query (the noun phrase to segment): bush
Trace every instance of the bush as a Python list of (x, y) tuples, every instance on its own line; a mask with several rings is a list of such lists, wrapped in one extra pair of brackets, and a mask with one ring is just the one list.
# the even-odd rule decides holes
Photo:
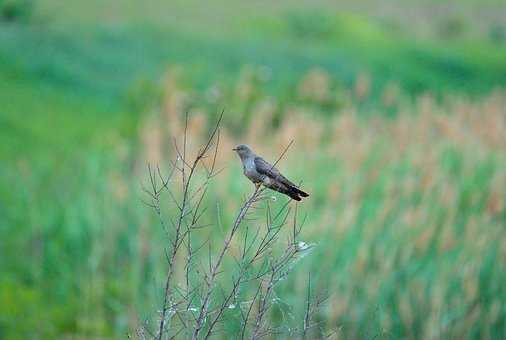
[(496, 24), (489, 28), (489, 37), (492, 42), (499, 43), (506, 43), (506, 25)]
[(0, 0), (0, 21), (12, 22), (17, 21), (26, 21), (32, 16), (34, 4), (33, 0)]

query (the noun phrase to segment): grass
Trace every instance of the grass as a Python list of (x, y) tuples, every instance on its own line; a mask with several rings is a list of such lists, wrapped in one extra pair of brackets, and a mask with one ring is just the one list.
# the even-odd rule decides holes
[[(69, 131), (58, 134), (62, 140), (91, 132), (99, 120), (109, 126), (134, 126), (143, 107), (137, 106), (156, 93), (157, 80), (168, 64), (183, 68), (182, 82), (202, 94), (213, 88), (232, 88), (239, 73), (244, 73), (244, 65), (262, 66), (268, 79), (262, 82), (261, 91), (284, 99), (287, 106), (294, 101), (294, 86), (315, 64), (328, 72), (335, 87), (349, 88), (353, 86), (358, 74), (366, 74), (371, 82), (370, 94), (367, 98), (370, 107), (376, 107), (383, 89), (390, 84), (396, 84), (406, 95), (413, 96), (429, 91), (439, 94), (450, 92), (466, 93), (475, 97), (499, 86), (504, 86), (506, 50), (486, 42), (457, 42), (449, 49), (445, 43), (413, 41), (359, 16), (346, 14), (328, 15), (321, 12), (295, 12), (278, 18), (258, 19), (240, 36), (205, 36), (173, 29), (163, 30), (154, 25), (141, 28), (126, 27), (110, 28), (104, 25), (93, 28), (73, 27), (69, 24), (52, 26), (39, 23), (30, 25), (2, 24), (0, 35), (0, 68), (2, 72), (2, 96), (9, 105), (2, 107), (1, 118), (9, 128), (5, 135), (10, 139), (1, 145), (12, 150), (10, 143), (27, 145), (27, 139), (16, 140), (16, 136), (27, 135), (35, 149), (39, 146), (34, 128), (41, 130), (50, 122), (58, 126), (63, 123)], [(39, 133), (43, 139), (57, 137), (46, 130)], [(88, 129), (80, 129), (81, 123), (73, 124), (73, 120), (89, 124)], [(322, 27), (312, 27), (311, 22), (323, 22)], [(226, 107), (231, 104), (223, 100), (219, 105)], [(299, 31), (307, 32), (308, 36), (300, 36)]]
[[(312, 195), (300, 208), (308, 215), (303, 240), (316, 244), (314, 251), (296, 266), (294, 274), (276, 291), (282, 303), (294, 305), (293, 314), (301, 313), (307, 272), (313, 272), (316, 289), (328, 288), (332, 294), (325, 310), (318, 316), (326, 327), (340, 327), (340, 337), (431, 338), (502, 338), (506, 335), (505, 282), (506, 169), (504, 111), (504, 88), (506, 51), (504, 45), (489, 40), (477, 20), (464, 21), (470, 28), (455, 40), (423, 33), (423, 25), (406, 23), (396, 16), (357, 15), (356, 9), (336, 12), (331, 3), (315, 9), (304, 2), (294, 9), (282, 1), (267, 11), (245, 18), (258, 4), (241, 5), (224, 1), (211, 8), (173, 2), (165, 8), (156, 1), (140, 11), (135, 2), (111, 3), (104, 7), (77, 1), (62, 4), (48, 0), (38, 2), (30, 23), (0, 23), (0, 160), (0, 248), (5, 256), (0, 257), (0, 338), (121, 337), (147, 318), (156, 318), (165, 268), (163, 234), (152, 213), (141, 202), (140, 184), (146, 177), (146, 161), (164, 163), (170, 153), (169, 139), (181, 135), (181, 115), (189, 109), (191, 139), (196, 142), (206, 133), (217, 111), (227, 109), (219, 162), (225, 169), (210, 189), (207, 220), (214, 223), (219, 207), (222, 221), (231, 221), (240, 198), (251, 190), (230, 150), (235, 143), (247, 141), (271, 160), (295, 136), (297, 141), (280, 168), (305, 186)], [(479, 16), (491, 6), (499, 13), (505, 9), (492, 0), (480, 6)], [(477, 5), (471, 0), (461, 6), (464, 18)], [(225, 334), (230, 335), (235, 324), (232, 317)], [(279, 309), (270, 316), (279, 321)]]
[[(428, 96), (403, 109), (396, 118), (360, 118), (351, 107), (333, 118), (312, 119), (319, 105), (308, 105), (296, 113), (286, 114), (276, 130), (251, 126), (244, 134), (270, 160), (293, 136), (297, 136), (296, 144), (281, 167), (291, 178), (304, 179), (304, 186), (313, 196), (300, 207), (308, 216), (303, 240), (317, 244), (314, 252), (299, 263), (293, 276), (276, 293), (283, 303), (295, 305), (294, 313), (302, 306), (307, 272), (313, 272), (317, 288), (329, 287), (331, 299), (319, 317), (327, 326), (339, 326), (344, 337), (414, 337), (418, 335), (452, 337), (500, 337), (505, 332), (504, 287), (504, 228), (506, 217), (504, 190), (506, 182), (503, 128), (498, 123), (504, 113), (503, 97), (498, 94), (473, 103), (462, 99), (451, 99), (444, 107)], [(166, 147), (163, 136), (181, 133), (180, 111), (172, 111), (174, 97), (168, 96), (161, 107), (166, 108), (140, 128), (137, 148), (124, 139), (112, 152), (85, 152), (75, 158), (73, 165), (54, 168), (51, 163), (30, 168), (26, 162), (4, 169), (3, 179), (10, 183), (13, 204), (7, 206), (2, 247), (7, 253), (22, 252), (29, 256), (1, 263), (7, 275), (2, 277), (3, 295), (2, 333), (8, 338), (18, 335), (31, 336), (35, 325), (41, 337), (52, 337), (59, 334), (118, 337), (140, 322), (137, 317), (153, 318), (158, 305), (164, 266), (162, 233), (149, 209), (141, 203), (140, 181), (145, 177), (145, 160), (165, 163)], [(230, 131), (224, 130), (218, 163), (226, 167), (210, 190), (208, 221), (214, 221), (219, 210), (226, 229), (237, 207), (237, 199), (252, 189), (242, 177), (238, 162), (228, 150), (237, 142)], [(189, 132), (194, 146), (206, 129), (206, 113), (192, 115)], [(260, 110), (254, 114), (266, 125), (269, 120), (269, 110)], [(217, 244), (221, 237), (221, 232), (212, 231)], [(39, 318), (39, 308), (44, 309), (44, 319)], [(18, 301), (31, 306), (20, 309)], [(24, 206), (27, 214), (18, 214)]]

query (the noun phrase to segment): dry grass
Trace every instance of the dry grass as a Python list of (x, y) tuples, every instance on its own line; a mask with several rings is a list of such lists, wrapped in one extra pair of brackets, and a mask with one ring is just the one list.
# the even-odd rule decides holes
[[(429, 95), (420, 96), (412, 103), (393, 103), (392, 95), (388, 101), (399, 108), (395, 118), (380, 117), (363, 118), (358, 106), (350, 105), (337, 109), (330, 119), (316, 115), (322, 101), (329, 100), (329, 85), (320, 93), (314, 93), (313, 83), (323, 84), (329, 81), (318, 70), (301, 80), (300, 95), (316, 104), (282, 106), (272, 98), (257, 97), (247, 113), (252, 121), (240, 135), (229, 129), (223, 129), (218, 162), (224, 166), (214, 193), (228, 211), (237, 207), (236, 199), (230, 187), (237, 184), (243, 193), (251, 188), (242, 176), (238, 163), (230, 149), (239, 142), (246, 142), (271, 160), (294, 138), (295, 144), (280, 168), (297, 181), (302, 180), (312, 197), (300, 207), (309, 215), (305, 238), (318, 244), (316, 253), (307, 260), (303, 271), (316, 271), (320, 286), (333, 288), (333, 294), (327, 310), (320, 316), (328, 325), (341, 326), (343, 336), (401, 335), (410, 338), (479, 337), (490, 338), (504, 331), (504, 300), (506, 293), (502, 284), (506, 267), (506, 151), (506, 96), (500, 90), (478, 101), (453, 96), (437, 101)], [(188, 94), (172, 89), (166, 92), (161, 110), (140, 133), (144, 151), (138, 159), (162, 160), (162, 151), (170, 136), (181, 132), (182, 101)], [(190, 119), (189, 129), (190, 139), (198, 141), (207, 129), (208, 113), (202, 109)], [(288, 300), (303, 292), (303, 285), (296, 283), (306, 277), (302, 274), (286, 285), (294, 287), (295, 291), (279, 292)], [(357, 81), (356, 100), (366, 95), (367, 78), (362, 77)], [(275, 115), (283, 117), (276, 128), (271, 127)], [(228, 115), (241, 115), (240, 111)]]

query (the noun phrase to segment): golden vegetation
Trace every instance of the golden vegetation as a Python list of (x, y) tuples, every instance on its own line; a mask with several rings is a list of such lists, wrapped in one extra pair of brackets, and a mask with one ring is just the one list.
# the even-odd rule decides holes
[[(443, 338), (447, 336), (465, 337), (478, 334), (486, 338), (505, 321), (504, 283), (506, 267), (506, 94), (499, 90), (479, 100), (450, 96), (437, 100), (428, 93), (410, 101), (400, 101), (398, 86), (391, 84), (385, 89), (383, 97), (386, 107), (397, 107), (395, 117), (376, 116), (365, 119), (358, 103), (368, 95), (371, 80), (365, 75), (359, 75), (352, 96), (355, 103), (336, 108), (330, 119), (315, 114), (333, 95), (331, 78), (319, 69), (309, 72), (298, 84), (298, 94), (305, 102), (281, 105), (273, 98), (257, 96), (245, 111), (227, 110), (227, 116), (234, 120), (249, 119), (249, 124), (239, 133), (227, 126), (221, 131), (219, 161), (226, 168), (217, 179), (216, 193), (230, 213), (236, 208), (237, 197), (230, 193), (230, 183), (237, 183), (245, 192), (250, 189), (230, 148), (245, 141), (266, 158), (275, 159), (292, 138), (296, 142), (279, 167), (292, 178), (304, 181), (304, 186), (313, 196), (300, 207), (309, 215), (305, 231), (307, 240), (318, 244), (316, 252), (307, 259), (305, 269), (318, 273), (321, 287), (330, 287), (332, 295), (326, 313), (321, 316), (329, 325), (344, 325), (343, 334), (362, 337), (361, 322), (370, 321), (373, 332), (402, 334), (408, 338)], [(191, 95), (177, 88), (177, 82), (168, 81), (159, 113), (147, 120), (140, 137), (144, 149), (138, 160), (162, 161), (171, 137), (182, 135), (185, 102)], [(188, 124), (191, 146), (197, 145), (212, 120), (211, 110), (192, 110)], [(242, 99), (257, 91), (252, 84), (241, 79), (237, 87)], [(296, 292), (279, 292), (296, 301)], [(299, 293), (303, 295), (303, 286), (297, 285)], [(303, 275), (291, 280), (305, 280)]]

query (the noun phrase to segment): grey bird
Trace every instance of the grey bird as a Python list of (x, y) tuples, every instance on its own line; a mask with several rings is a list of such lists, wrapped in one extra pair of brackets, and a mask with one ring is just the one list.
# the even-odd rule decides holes
[(301, 190), (293, 183), (281, 174), (280, 171), (263, 159), (255, 154), (247, 145), (241, 144), (232, 149), (239, 155), (242, 163), (245, 176), (253, 182), (257, 187), (263, 184), (266, 187), (286, 195), (297, 201), (301, 201), (301, 197), (307, 197), (310, 195)]

